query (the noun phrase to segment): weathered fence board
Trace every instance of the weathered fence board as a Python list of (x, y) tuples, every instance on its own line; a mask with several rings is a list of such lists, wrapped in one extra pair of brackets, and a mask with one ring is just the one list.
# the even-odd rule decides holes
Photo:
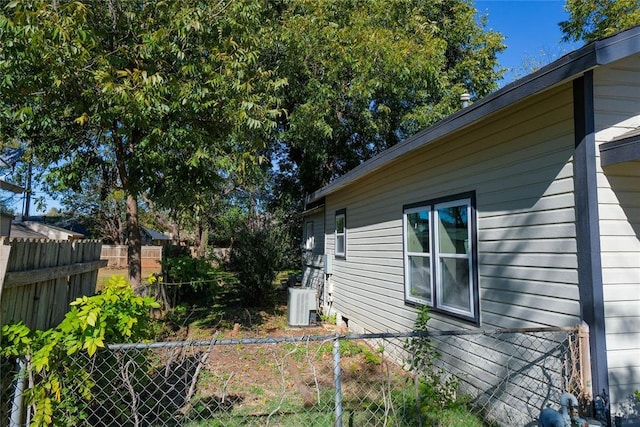
[(96, 271), (107, 263), (103, 260), (94, 261), (80, 262), (69, 265), (57, 267), (45, 267), (37, 270), (13, 272), (5, 273), (4, 289), (16, 287), (41, 281), (48, 281), (75, 275), (80, 275), (89, 272)]
[(63, 241), (19, 239), (1, 239), (0, 247), (0, 326), (10, 322), (22, 321), (32, 329), (47, 329), (56, 325), (63, 319), (70, 302), (83, 295), (94, 295), (98, 270), (106, 265), (106, 261), (100, 260), (101, 246), (100, 241)]
[[(127, 251), (128, 249), (126, 245), (102, 245), (101, 255), (101, 259), (108, 261), (107, 267), (120, 268), (125, 268), (128, 266)], [(141, 246), (141, 258), (142, 268), (158, 268), (163, 258), (163, 246)]]

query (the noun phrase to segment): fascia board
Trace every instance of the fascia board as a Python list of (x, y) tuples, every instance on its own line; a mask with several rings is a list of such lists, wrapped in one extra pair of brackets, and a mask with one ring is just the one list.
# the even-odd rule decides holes
[(308, 195), (306, 202), (311, 203), (334, 192), (358, 179), (368, 175), (410, 152), (433, 142), (451, 133), (472, 125), (533, 95), (550, 89), (558, 85), (574, 79), (600, 65), (604, 65), (640, 52), (640, 26), (639, 26), (602, 40), (593, 42), (566, 55), (533, 73), (505, 86), (492, 94), (442, 120), (363, 163), (324, 187)]

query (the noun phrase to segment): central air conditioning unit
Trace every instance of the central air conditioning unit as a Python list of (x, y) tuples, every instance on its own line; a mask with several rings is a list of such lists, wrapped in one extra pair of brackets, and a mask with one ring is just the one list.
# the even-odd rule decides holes
[(289, 288), (288, 303), (288, 322), (289, 326), (308, 326), (316, 322), (316, 290), (311, 288)]

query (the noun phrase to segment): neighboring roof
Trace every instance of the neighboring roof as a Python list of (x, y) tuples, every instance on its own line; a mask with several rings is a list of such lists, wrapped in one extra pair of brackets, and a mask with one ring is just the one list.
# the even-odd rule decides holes
[(58, 216), (40, 215), (29, 215), (28, 221), (36, 222), (55, 226), (63, 229), (69, 231), (81, 234), (84, 236), (89, 236), (90, 232), (82, 223), (78, 222), (75, 218), (62, 215)]
[(18, 237), (13, 235), (15, 225), (21, 225), (32, 231), (41, 235), (45, 238), (56, 240), (79, 239), (85, 237), (84, 234), (75, 232), (67, 229), (34, 221), (25, 221), (23, 222), (15, 222), (12, 224), (11, 235), (13, 237)]
[(595, 67), (605, 65), (640, 52), (640, 25), (610, 37), (596, 41), (566, 55), (531, 74), (510, 84), (446, 118), (400, 143), (389, 148), (373, 158), (363, 163), (324, 187), (307, 196), (307, 203), (311, 203), (347, 185), (357, 179), (364, 177), (404, 155), (453, 132), (458, 131), (533, 95), (549, 89), (557, 85), (574, 79)]
[(12, 223), (11, 226), (10, 237), (15, 238), (34, 239), (32, 238), (40, 239), (45, 239), (49, 238), (45, 235), (37, 232), (29, 228), (23, 223)]
[(144, 227), (141, 227), (142, 231), (148, 235), (152, 240), (165, 240), (169, 241), (173, 239), (169, 236), (161, 232), (142, 226)]

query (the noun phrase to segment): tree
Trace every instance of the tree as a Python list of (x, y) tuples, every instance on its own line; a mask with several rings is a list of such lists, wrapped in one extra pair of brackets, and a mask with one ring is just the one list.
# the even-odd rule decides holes
[[(129, 276), (133, 285), (140, 282), (140, 239), (138, 207), (141, 196), (161, 183), (179, 186), (185, 198), (201, 190), (188, 181), (166, 180), (176, 170), (195, 165), (215, 164), (215, 173), (224, 175), (224, 162), (219, 159), (230, 151), (241, 153), (243, 159), (251, 163), (256, 147), (261, 148), (263, 141), (259, 133), (273, 125), (278, 111), (277, 91), (284, 83), (257, 62), (261, 4), (260, 0), (215, 1), (179, 0), (13, 0), (0, 13), (0, 125), (0, 139), (26, 141), (35, 160), (48, 167), (48, 178), (60, 188), (82, 191), (83, 176), (88, 173), (100, 173), (107, 177), (112, 188), (123, 192), (126, 206), (126, 234), (129, 247)], [(178, 152), (184, 155), (171, 161), (167, 157)]]
[(519, 66), (509, 70), (513, 75), (513, 81), (524, 77), (534, 72), (567, 54), (572, 50), (570, 45), (562, 43), (552, 46), (544, 46), (540, 48), (536, 55), (525, 54), (522, 58)]
[(273, 283), (279, 271), (289, 266), (289, 257), (296, 251), (291, 245), (285, 229), (275, 216), (253, 213), (249, 212), (244, 219), (234, 231), (234, 242), (231, 248), (227, 268), (236, 274), (238, 281), (237, 288), (242, 302), (247, 306), (264, 306), (272, 303), (275, 295), (275, 288)]
[[(232, 139), (216, 145), (217, 155), (209, 155), (204, 159), (188, 159), (189, 153), (184, 150), (175, 150), (163, 157), (166, 163), (154, 186), (150, 188), (149, 197), (153, 202), (147, 201), (147, 205), (151, 207), (151, 211), (157, 214), (163, 213), (181, 231), (188, 230), (198, 246), (198, 254), (202, 256), (206, 255), (210, 232), (221, 215), (225, 215), (225, 211), (236, 205), (248, 194), (255, 192), (255, 188), (261, 188), (266, 179), (265, 172), (268, 163), (264, 161), (264, 151), (257, 146), (252, 153), (245, 153)], [(193, 190), (185, 189), (184, 182), (190, 182)], [(267, 141), (264, 134), (263, 141)]]
[(86, 174), (81, 184), (83, 192), (63, 191), (61, 201), (66, 216), (81, 224), (88, 230), (92, 237), (111, 244), (122, 245), (126, 244), (125, 221), (125, 201), (126, 197), (123, 191), (103, 184), (101, 176), (91, 172)]
[(469, 0), (420, 1), (355, 0), (335, 2), (318, 2), (314, 0), (293, 0), (276, 4), (265, 21), (263, 36), (270, 49), (265, 58), (270, 66), (287, 78), (288, 85), (283, 105), (288, 114), (280, 116), (278, 142), (273, 153), (279, 168), (279, 188), (297, 191), (295, 199), (322, 186), (380, 152), (460, 108), (460, 95), (466, 91), (479, 98), (496, 89), (496, 82), (501, 73), (497, 68), (496, 53), (504, 49), (500, 34), (483, 30), (483, 23), (476, 23), (476, 11)]
[(618, 32), (640, 24), (640, 3), (636, 0), (566, 0), (565, 9), (570, 15), (569, 19), (558, 24), (564, 34), (564, 41), (576, 41), (583, 40), (588, 43), (604, 37), (608, 37)]

